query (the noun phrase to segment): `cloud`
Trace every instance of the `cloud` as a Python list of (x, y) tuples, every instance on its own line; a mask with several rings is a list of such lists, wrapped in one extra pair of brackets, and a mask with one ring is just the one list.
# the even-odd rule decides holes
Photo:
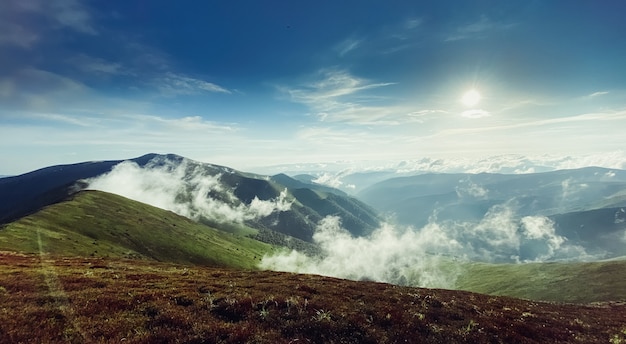
[[(626, 222), (626, 210), (623, 208), (619, 208), (621, 209), (617, 210), (614, 216), (614, 224), (620, 224)], [(625, 233), (626, 234), (626, 230)], [(626, 239), (626, 235), (625, 236)]]
[(121, 64), (108, 61), (104, 59), (97, 57), (90, 56), (83, 54), (81, 54), (71, 59), (75, 66), (82, 71), (90, 74), (109, 75), (114, 75), (131, 74), (123, 68)]
[(383, 226), (369, 237), (365, 238), (353, 238), (345, 229), (341, 228), (338, 217), (329, 216), (320, 221), (313, 238), (323, 251), (323, 257), (308, 257), (296, 251), (286, 252), (282, 254), (270, 256), (265, 256), (260, 264), (261, 268), (282, 271), (288, 271), (326, 275), (357, 280), (371, 280), (389, 282), (399, 284), (449, 288), (453, 286), (458, 272), (453, 269), (447, 272), (442, 268), (444, 263), (438, 256), (424, 254), (423, 241), (418, 232), (397, 233), (394, 228), (388, 225)]
[(336, 46), (335, 49), (340, 57), (344, 56), (348, 53), (358, 48), (362, 41), (362, 40), (358, 39), (354, 39), (350, 38), (343, 41)]
[(414, 19), (409, 19), (404, 22), (404, 28), (408, 30), (411, 30), (416, 28), (422, 24), (423, 20), (420, 18), (412, 18)]
[(154, 81), (154, 85), (160, 90), (162, 94), (166, 96), (187, 95), (193, 95), (207, 92), (214, 93), (225, 93), (229, 94), (233, 92), (223, 87), (213, 83), (207, 82), (203, 80), (191, 78), (186, 76), (169, 72)]
[(468, 176), (466, 179), (460, 180), (458, 185), (455, 187), (455, 191), (458, 197), (462, 198), (486, 199), (489, 192), (487, 189), (478, 184), (472, 182)]
[[(0, 3), (0, 25), (3, 33), (0, 36), (0, 43), (10, 43), (29, 48), (36, 43), (52, 29), (67, 28), (79, 33), (91, 35), (97, 34), (90, 12), (83, 2), (76, 0), (29, 0), (31, 1), (5, 2)], [(23, 23), (32, 23), (27, 27), (21, 24)]]
[[(463, 133), (491, 132), (496, 131), (505, 132), (506, 130), (535, 127), (545, 127), (552, 125), (593, 121), (597, 123), (604, 121), (618, 121), (626, 119), (626, 110), (608, 112), (588, 113), (583, 114), (563, 117), (538, 120), (521, 121), (513, 124), (468, 128), (463, 128), (445, 129), (432, 136), (442, 136), (457, 135)], [(469, 112), (465, 116), (462, 112), (462, 116), (472, 118), (477, 118), (484, 117), (482, 110), (468, 110)]]
[(207, 121), (202, 116), (189, 116), (174, 118), (168, 118), (160, 116), (137, 114), (132, 115), (122, 115), (120, 117), (133, 122), (141, 123), (145, 126), (154, 130), (159, 128), (171, 130), (172, 129), (178, 129), (184, 132), (190, 132), (194, 131), (218, 133), (233, 132), (237, 130), (236, 124), (230, 124)]
[(227, 223), (231, 222), (242, 223), (246, 221), (262, 218), (276, 212), (288, 211), (293, 202), (284, 190), (276, 199), (261, 200), (256, 197), (248, 204), (242, 203), (234, 194), (232, 190), (224, 186), (220, 181), (223, 171), (208, 170), (201, 165), (184, 158), (181, 162), (156, 157), (145, 166), (141, 167), (134, 162), (126, 161), (115, 166), (109, 173), (87, 180), (88, 189), (99, 190), (116, 194), (157, 207), (175, 212), (180, 215), (196, 220), (204, 218), (214, 221)]
[(467, 110), (462, 112), (461, 115), (463, 117), (473, 119), (481, 118), (490, 116), (490, 113), (484, 110), (478, 109), (470, 109), (472, 110)]
[(496, 22), (490, 19), (486, 15), (481, 15), (480, 19), (476, 21), (459, 27), (452, 33), (447, 36), (444, 41), (448, 42), (468, 39), (485, 38), (489, 33), (507, 30), (515, 26), (515, 24), (507, 24)]
[(62, 107), (66, 107), (77, 102), (86, 101), (92, 93), (91, 89), (82, 83), (73, 79), (54, 73), (40, 69), (30, 68), (25, 68), (14, 71), (11, 75), (0, 78), (0, 85), (4, 85), (0, 97), (5, 99), (3, 108), (5, 109), (9, 106), (15, 107), (21, 110), (28, 110), (48, 112), (57, 111)]
[(59, 122), (73, 125), (83, 127), (88, 127), (92, 126), (95, 122), (93, 118), (78, 117), (65, 115), (61, 114), (47, 113), (34, 113), (26, 115), (31, 118), (41, 119), (42, 120)]
[[(20, 24), (8, 22), (9, 21), (0, 21), (0, 45), (13, 45), (18, 46), (22, 48), (28, 49), (30, 48), (39, 41), (40, 37), (38, 34)], [(0, 20), (4, 18), (0, 15)]]
[[(362, 124), (369, 123), (382, 123), (401, 113), (404, 118), (408, 112), (391, 107), (369, 105), (372, 103), (384, 101), (384, 97), (372, 95), (368, 91), (390, 86), (396, 83), (375, 83), (365, 79), (357, 77), (344, 70), (330, 69), (323, 69), (318, 74), (319, 78), (316, 80), (297, 88), (279, 87), (280, 91), (289, 95), (291, 100), (305, 105), (323, 121), (337, 121)], [(394, 120), (392, 124), (398, 124)]]
[(512, 263), (593, 258), (580, 246), (568, 244), (565, 238), (556, 234), (553, 221), (541, 216), (527, 216), (520, 219), (516, 214), (512, 203), (503, 203), (492, 207), (479, 222), (438, 221), (435, 214), (428, 224), (419, 229), (396, 226), (386, 223), (366, 237), (352, 237), (341, 225), (339, 218), (332, 216), (327, 217), (318, 224), (313, 240), (322, 250), (322, 256), (310, 257), (295, 251), (287, 251), (263, 257), (260, 267), (264, 269), (319, 274), (358, 280), (364, 279), (413, 286), (445, 288), (454, 288), (457, 276), (462, 272), (455, 260), (465, 260)]
[(50, 15), (60, 24), (79, 32), (93, 35), (98, 33), (94, 28), (90, 13), (81, 1), (75, 0), (52, 0), (50, 1), (44, 1), (47, 5), (44, 10), (50, 10)]
[(590, 98), (599, 96), (609, 94), (609, 92), (607, 91), (598, 91), (600, 92), (595, 92), (588, 95), (589, 96), (586, 96)]

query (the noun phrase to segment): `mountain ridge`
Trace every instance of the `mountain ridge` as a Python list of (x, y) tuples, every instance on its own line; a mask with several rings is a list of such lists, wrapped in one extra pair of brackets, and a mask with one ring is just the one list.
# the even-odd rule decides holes
[[(246, 215), (244, 220), (248, 225), (277, 231), (310, 242), (317, 223), (325, 216), (331, 214), (345, 219), (346, 228), (354, 233), (363, 234), (372, 231), (378, 224), (377, 214), (365, 204), (341, 192), (322, 185), (302, 183), (285, 175), (265, 176), (242, 172), (223, 166), (197, 162), (174, 154), (165, 155), (150, 153), (134, 159), (91, 162), (53, 166), (41, 169), (18, 176), (0, 179), (0, 223), (6, 223), (32, 213), (45, 206), (61, 201), (74, 192), (89, 186), (97, 177), (114, 176), (116, 172), (120, 172), (122, 164), (127, 164), (125, 172), (134, 173), (161, 173), (162, 179), (154, 183), (161, 184), (179, 178), (180, 192), (170, 200), (171, 210), (182, 209), (184, 202), (201, 202), (206, 199), (204, 206), (221, 207), (222, 212), (229, 212), (228, 216), (236, 216), (234, 212), (248, 209), (257, 211), (258, 216)], [(313, 202), (309, 199), (298, 200), (291, 191), (309, 187), (324, 195), (319, 203)], [(200, 214), (197, 219), (213, 226), (222, 220)], [(357, 210), (363, 219), (356, 218), (349, 213), (352, 209)], [(277, 202), (292, 202), (290, 206)], [(275, 206), (273, 212), (267, 207)], [(135, 179), (142, 183), (141, 177)], [(325, 194), (334, 194), (330, 198)], [(347, 210), (348, 203), (352, 208)]]

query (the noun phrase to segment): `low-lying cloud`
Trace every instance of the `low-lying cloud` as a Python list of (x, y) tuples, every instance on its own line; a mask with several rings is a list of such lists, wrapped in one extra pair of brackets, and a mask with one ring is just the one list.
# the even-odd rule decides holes
[(342, 227), (338, 217), (328, 216), (320, 222), (313, 237), (314, 242), (320, 246), (323, 254), (312, 258), (296, 251), (283, 252), (279, 254), (265, 256), (260, 264), (260, 268), (284, 271), (318, 274), (357, 280), (371, 280), (396, 284), (426, 287), (453, 288), (462, 268), (455, 261), (480, 261), (496, 263), (518, 263), (591, 258), (581, 246), (568, 243), (566, 238), (557, 234), (553, 222), (546, 217), (540, 216), (517, 217), (513, 204), (506, 203), (492, 207), (481, 221), (475, 222), (438, 221), (433, 215), (428, 224), (419, 229), (396, 226), (386, 223), (367, 237), (353, 237)]
[(222, 174), (211, 174), (204, 168), (185, 159), (180, 162), (163, 159), (155, 159), (143, 167), (134, 162), (126, 161), (115, 166), (109, 173), (87, 180), (88, 189), (99, 190), (117, 194), (141, 202), (174, 212), (180, 215), (196, 220), (204, 218), (219, 222), (232, 222), (241, 223), (248, 220), (263, 218), (275, 212), (289, 211), (293, 201), (288, 199), (287, 193), (284, 189), (277, 198), (268, 200), (261, 200), (256, 197), (248, 204), (241, 202), (234, 194), (232, 190), (224, 186), (220, 181)]

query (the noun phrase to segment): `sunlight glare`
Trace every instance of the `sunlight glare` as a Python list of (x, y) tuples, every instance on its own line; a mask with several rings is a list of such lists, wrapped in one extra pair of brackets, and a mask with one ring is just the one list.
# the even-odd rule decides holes
[(474, 106), (479, 103), (481, 99), (481, 95), (477, 90), (473, 89), (471, 89), (463, 94), (461, 101), (465, 106), (470, 107)]

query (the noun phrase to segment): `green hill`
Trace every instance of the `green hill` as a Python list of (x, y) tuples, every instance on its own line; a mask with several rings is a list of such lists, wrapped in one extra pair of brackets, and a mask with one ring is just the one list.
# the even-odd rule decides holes
[[(240, 234), (229, 233), (197, 223), (179, 215), (116, 195), (98, 191), (83, 191), (74, 195), (68, 200), (47, 207), (38, 212), (3, 226), (0, 230), (0, 250), (5, 250), (29, 253), (46, 253), (54, 255), (114, 257), (149, 259), (158, 261), (197, 265), (226, 266), (241, 268), (255, 268), (256, 263), (266, 253), (272, 250), (272, 246), (241, 235), (245, 228), (239, 230)], [(246, 234), (254, 233), (254, 229), (248, 229)]]
[(456, 288), (485, 294), (506, 296), (536, 300), (576, 303), (582, 303), (608, 301), (626, 301), (626, 260), (612, 260), (610, 261), (557, 263), (494, 264), (474, 263), (468, 264), (457, 280)]

